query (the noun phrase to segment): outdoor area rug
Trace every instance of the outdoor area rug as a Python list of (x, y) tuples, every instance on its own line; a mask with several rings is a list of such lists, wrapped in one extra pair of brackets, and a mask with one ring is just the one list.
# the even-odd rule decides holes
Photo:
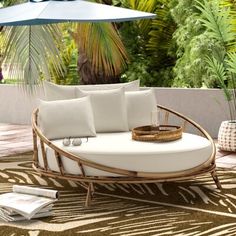
[(216, 188), (210, 175), (205, 175), (197, 179), (172, 183), (138, 184), (113, 184), (95, 185), (96, 194), (94, 196), (91, 207), (85, 209), (84, 205), (86, 194), (85, 190), (77, 183), (70, 181), (65, 181), (51, 178), (41, 177), (32, 169), (32, 154), (26, 154), (17, 156), (5, 157), (0, 158), (0, 193), (10, 192), (13, 184), (21, 184), (46, 188), (57, 189), (60, 193), (60, 199), (55, 204), (53, 208), (53, 215), (49, 217), (33, 220), (9, 223), (0, 221), (0, 236), (74, 236), (78, 235), (85, 236), (108, 235), (120, 236), (149, 235), (193, 236), (224, 235), (231, 236), (236, 235), (236, 171), (225, 169), (218, 169), (218, 174), (222, 185), (224, 189), (220, 191)]

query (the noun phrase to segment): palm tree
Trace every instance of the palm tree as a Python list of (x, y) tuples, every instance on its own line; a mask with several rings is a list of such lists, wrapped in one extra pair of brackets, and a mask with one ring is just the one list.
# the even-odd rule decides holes
[[(37, 85), (42, 78), (50, 80), (51, 75), (49, 71), (55, 71), (58, 77), (63, 77), (65, 73), (65, 68), (60, 53), (60, 49), (64, 46), (60, 34), (61, 28), (57, 25), (45, 25), (41, 26), (7, 27), (3, 29), (5, 47), (4, 60), (8, 62), (12, 65), (17, 65), (17, 68), (12, 67), (12, 76), (17, 76), (24, 84), (28, 84), (31, 89), (35, 83)], [(125, 65), (126, 65), (127, 57), (125, 49), (120, 39), (117, 31), (113, 25), (109, 23), (90, 23), (86, 24), (79, 24), (77, 28), (77, 32), (72, 34), (79, 44), (79, 58), (78, 63), (80, 71), (82, 83), (103, 83), (114, 82), (114, 78), (117, 78)], [(11, 3), (18, 1), (16, 0), (7, 0)], [(48, 67), (52, 66), (53, 70)]]
[(126, 66), (127, 60), (127, 54), (124, 46), (114, 25), (110, 23), (87, 23), (85, 24), (78, 24), (77, 29), (77, 34), (74, 34), (74, 38), (75, 38), (78, 44), (79, 51), (78, 66), (81, 79), (82, 84), (90, 84), (109, 83), (120, 82), (119, 79), (120, 74)]

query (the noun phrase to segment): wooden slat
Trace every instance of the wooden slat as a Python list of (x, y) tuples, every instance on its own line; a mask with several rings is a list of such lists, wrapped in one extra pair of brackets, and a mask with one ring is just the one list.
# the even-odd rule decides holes
[(56, 151), (54, 151), (55, 156), (58, 166), (59, 169), (62, 176), (63, 176), (65, 172), (63, 164), (61, 158), (60, 154)]
[(45, 169), (48, 170), (48, 165), (46, 153), (45, 148), (44, 142), (41, 140), (40, 139), (40, 143), (42, 155)]
[(37, 136), (35, 130), (34, 132), (34, 128), (32, 131), (33, 135), (33, 151), (34, 149), (33, 161), (36, 165), (37, 167), (38, 165), (38, 153), (37, 140)]
[(89, 207), (91, 203), (92, 196), (91, 191), (91, 183), (89, 183), (88, 186), (86, 199), (85, 203), (85, 207)]
[(81, 171), (83, 177), (87, 176), (85, 174), (84, 168), (80, 161), (77, 161), (79, 167)]
[[(87, 183), (121, 183), (123, 184), (130, 183), (134, 184), (139, 183), (147, 183), (166, 182), (184, 180), (192, 178), (194, 178), (203, 174), (210, 173), (214, 170), (215, 170), (215, 165), (212, 165), (205, 168), (203, 168), (199, 171), (194, 172), (187, 174), (181, 174), (173, 176), (164, 175), (160, 177), (161, 176), (155, 177), (157, 178), (143, 177), (132, 178), (127, 176), (121, 177), (105, 177), (95, 176), (87, 177), (89, 176), (84, 177), (81, 175), (77, 175), (67, 174), (63, 176), (59, 174), (61, 173), (50, 171), (45, 171), (45, 169), (41, 168), (36, 168), (34, 164), (33, 167), (37, 172), (49, 177), (60, 178), (62, 179), (75, 181)], [(86, 189), (88, 188), (83, 185)]]

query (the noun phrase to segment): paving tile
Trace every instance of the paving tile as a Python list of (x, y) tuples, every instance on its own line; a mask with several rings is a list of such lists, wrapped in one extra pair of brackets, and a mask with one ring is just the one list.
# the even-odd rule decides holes
[(236, 169), (236, 166), (231, 163), (222, 163), (224, 162), (220, 163), (216, 162), (216, 166), (220, 168), (232, 169)]
[(231, 154), (231, 152), (223, 151), (222, 151), (218, 149), (217, 150), (216, 155), (216, 159), (221, 158), (223, 157)]
[(26, 125), (5, 124), (0, 123), (0, 157), (5, 156), (17, 154), (31, 151), (33, 150), (32, 139), (32, 134), (31, 127)]
[(216, 160), (217, 163), (225, 163), (232, 164), (236, 165), (236, 154), (232, 154), (228, 155)]

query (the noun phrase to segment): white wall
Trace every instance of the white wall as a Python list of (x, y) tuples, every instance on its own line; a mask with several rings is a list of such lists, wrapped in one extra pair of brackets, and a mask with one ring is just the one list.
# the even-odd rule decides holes
[(8, 85), (0, 84), (0, 123), (26, 124), (30, 124), (31, 122), (31, 114), (34, 108), (37, 107), (37, 102), (38, 98), (44, 98), (43, 92), (42, 88), (36, 88), (36, 93), (35, 95), (31, 95), (24, 90), (22, 89), (24, 88), (14, 85)]
[(213, 138), (217, 138), (219, 128), (222, 121), (229, 119), (228, 106), (223, 94), (222, 90), (216, 89), (193, 89), (171, 88), (155, 88), (157, 102), (160, 104), (173, 109), (187, 116), (202, 126)]
[[(189, 117), (198, 123), (210, 133), (214, 138), (217, 137), (218, 130), (221, 122), (222, 121), (227, 119), (227, 104), (225, 101), (222, 91), (215, 89), (189, 89), (167, 88), (154, 88), (158, 103), (173, 109)], [(37, 92), (36, 95), (29, 95), (20, 87), (13, 85), (8, 85), (0, 84), (0, 123), (30, 124), (32, 110), (37, 106), (37, 98), (44, 98), (42, 88), (37, 88)]]

